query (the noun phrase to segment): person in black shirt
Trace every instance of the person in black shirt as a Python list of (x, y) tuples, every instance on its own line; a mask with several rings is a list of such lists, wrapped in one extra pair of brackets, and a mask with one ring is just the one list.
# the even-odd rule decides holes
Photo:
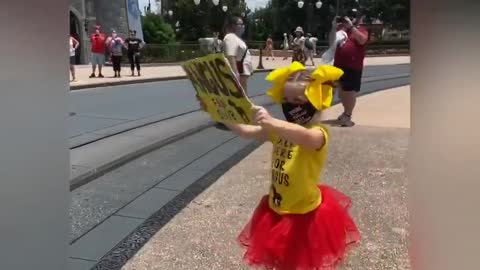
[(140, 51), (144, 44), (142, 40), (136, 37), (136, 33), (135, 29), (130, 31), (130, 36), (126, 39), (125, 40), (125, 46), (127, 50), (127, 53), (131, 68), (132, 76), (135, 76), (134, 72), (135, 66), (139, 77), (140, 75)]

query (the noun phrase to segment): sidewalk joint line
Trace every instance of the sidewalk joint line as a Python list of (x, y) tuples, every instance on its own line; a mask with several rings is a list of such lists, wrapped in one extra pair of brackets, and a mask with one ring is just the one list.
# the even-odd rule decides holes
[(136, 217), (124, 215), (116, 214), (112, 215), (114, 216), (133, 219), (140, 220), (145, 220), (145, 218)]
[(72, 259), (86, 261), (90, 262), (94, 262), (95, 263), (99, 261), (88, 259), (87, 259), (76, 257), (71, 256), (71, 257), (68, 258)]

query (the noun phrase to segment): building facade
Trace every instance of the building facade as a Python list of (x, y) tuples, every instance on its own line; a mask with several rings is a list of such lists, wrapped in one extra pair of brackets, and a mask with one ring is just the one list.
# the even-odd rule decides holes
[(126, 38), (129, 28), (127, 12), (127, 0), (70, 0), (70, 34), (80, 41), (80, 46), (76, 56), (76, 64), (88, 64), (90, 61), (90, 44), (89, 37), (94, 31), (96, 24), (100, 25), (103, 33), (110, 35), (112, 30), (116, 30), (119, 35)]

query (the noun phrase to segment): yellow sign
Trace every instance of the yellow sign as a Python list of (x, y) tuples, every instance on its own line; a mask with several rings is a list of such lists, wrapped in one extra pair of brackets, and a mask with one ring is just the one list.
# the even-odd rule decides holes
[(238, 80), (232, 70), (230, 65), (222, 53), (218, 54), (213, 54), (203, 57), (191, 60), (183, 64), (183, 68), (191, 82), (199, 97), (205, 104), (209, 113), (214, 121), (226, 123), (247, 124), (253, 124), (251, 110), (254, 106), (248, 98)]

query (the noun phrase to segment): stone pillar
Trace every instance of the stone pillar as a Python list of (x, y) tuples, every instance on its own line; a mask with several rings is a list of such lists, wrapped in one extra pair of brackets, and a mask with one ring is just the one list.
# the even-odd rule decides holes
[(97, 21), (102, 27), (102, 31), (108, 35), (111, 33), (112, 29), (115, 29), (122, 38), (126, 38), (128, 35), (128, 26), (126, 4), (126, 0), (107, 0), (109, 1), (101, 0), (96, 0), (95, 5)]
[(2, 35), (6, 37), (14, 37), (3, 43), (0, 52), (2, 63), (0, 74), (0, 121), (1, 125), (0, 140), (0, 231), (2, 242), (0, 249), (0, 259), (1, 269), (29, 270), (36, 269), (69, 269), (67, 262), (71, 227), (68, 216), (70, 202), (69, 181), (69, 152), (67, 119), (69, 46), (67, 36), (69, 3), (64, 0), (39, 1), (35, 0), (24, 0), (20, 1), (0, 1), (0, 26)]

